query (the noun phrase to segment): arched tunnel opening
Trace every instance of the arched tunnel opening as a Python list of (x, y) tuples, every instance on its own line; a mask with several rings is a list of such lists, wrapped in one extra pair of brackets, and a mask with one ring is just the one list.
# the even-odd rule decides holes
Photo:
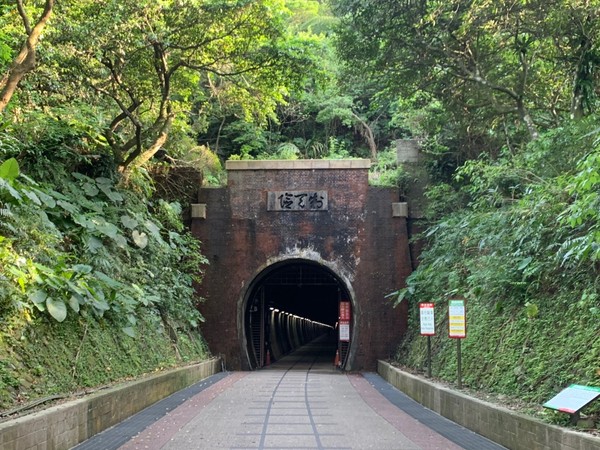
[(315, 262), (303, 260), (293, 260), (276, 264), (264, 270), (256, 279), (250, 289), (247, 298), (244, 316), (246, 342), (249, 364), (252, 369), (258, 369), (276, 361), (314, 340), (320, 338), (324, 345), (319, 347), (321, 352), (329, 352), (332, 363), (339, 361), (339, 365), (342, 369), (347, 362), (350, 345), (351, 330), (350, 309), (351, 301), (349, 293), (343, 282), (329, 269)]

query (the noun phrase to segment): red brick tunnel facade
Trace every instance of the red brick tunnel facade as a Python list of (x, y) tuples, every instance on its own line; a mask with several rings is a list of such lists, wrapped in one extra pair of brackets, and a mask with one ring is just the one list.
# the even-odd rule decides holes
[[(406, 329), (407, 317), (405, 304), (394, 308), (387, 294), (403, 286), (412, 268), (408, 237), (406, 205), (400, 202), (398, 189), (370, 187), (368, 183), (369, 160), (302, 160), (298, 161), (231, 161), (227, 162), (228, 184), (225, 188), (204, 188), (200, 190), (199, 203), (192, 207), (192, 232), (202, 243), (202, 252), (209, 260), (199, 292), (205, 301), (198, 307), (206, 320), (200, 328), (213, 354), (223, 355), (228, 369), (251, 369), (261, 365), (258, 350), (252, 348), (253, 316), (259, 305), (273, 317), (273, 313), (287, 308), (298, 321), (303, 315), (308, 321), (337, 327), (340, 302), (349, 302), (351, 335), (343, 364), (345, 370), (374, 370), (378, 359), (384, 359), (393, 355)], [(281, 342), (277, 351), (283, 352)]]

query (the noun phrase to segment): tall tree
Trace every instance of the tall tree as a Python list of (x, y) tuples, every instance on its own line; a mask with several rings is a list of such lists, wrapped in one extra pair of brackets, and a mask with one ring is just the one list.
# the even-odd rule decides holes
[[(513, 118), (519, 121), (531, 140), (538, 138), (538, 129), (557, 116), (572, 110), (582, 113), (580, 106), (582, 89), (587, 83), (597, 83), (593, 69), (600, 35), (593, 19), (597, 16), (600, 3), (596, 0), (567, 1), (563, 0), (539, 1), (440, 0), (402, 1), (385, 0), (374, 2), (351, 0), (333, 0), (334, 8), (342, 20), (339, 37), (339, 49), (344, 58), (360, 70), (369, 70), (397, 91), (409, 92), (418, 88), (433, 93), (445, 103), (473, 114), (476, 110), (485, 109), (492, 120), (487, 126), (508, 128)], [(546, 24), (548, 16), (552, 18), (552, 26)], [(556, 48), (562, 48), (562, 55)]]
[(597, 93), (599, 81), (598, 69), (600, 65), (600, 5), (597, 1), (581, 0), (575, 1), (564, 1), (562, 7), (550, 10), (548, 15), (540, 25), (545, 28), (546, 34), (554, 36), (555, 54), (558, 61), (562, 63), (564, 73), (570, 74), (571, 102), (570, 113), (572, 118), (581, 118), (595, 111), (598, 97)]
[(74, 83), (90, 89), (96, 97), (110, 100), (114, 106), (113, 117), (105, 131), (105, 136), (122, 171), (144, 164), (165, 144), (173, 126), (187, 127), (191, 110), (201, 111), (203, 106), (217, 91), (234, 96), (244, 115), (259, 119), (271, 114), (277, 103), (282, 101), (289, 88), (303, 77), (300, 67), (309, 61), (301, 49), (285, 47), (288, 41), (283, 4), (278, 0), (249, 1), (245, 0), (183, 0), (159, 2), (148, 0), (113, 0), (100, 3), (87, 0), (66, 7), (54, 42), (60, 47), (65, 58), (62, 64)]
[(0, 114), (2, 114), (12, 97), (21, 81), (27, 73), (34, 69), (36, 62), (36, 47), (46, 25), (51, 16), (54, 5), (54, 0), (46, 0), (41, 14), (36, 23), (32, 27), (29, 15), (23, 0), (16, 0), (16, 8), (22, 21), (26, 36), (19, 52), (13, 61), (10, 67), (0, 80)]

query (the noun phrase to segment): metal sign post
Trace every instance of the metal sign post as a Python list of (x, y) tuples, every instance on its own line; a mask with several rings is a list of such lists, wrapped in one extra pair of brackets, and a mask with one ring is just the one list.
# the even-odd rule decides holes
[(432, 375), (431, 352), (431, 336), (435, 334), (434, 303), (419, 303), (420, 321), (420, 334), (427, 337), (427, 375), (430, 379)]
[(462, 366), (461, 343), (462, 339), (466, 338), (466, 316), (465, 299), (453, 299), (449, 301), (449, 308), (448, 312), (449, 316), (449, 337), (452, 338), (457, 339), (457, 376), (458, 388), (462, 389)]

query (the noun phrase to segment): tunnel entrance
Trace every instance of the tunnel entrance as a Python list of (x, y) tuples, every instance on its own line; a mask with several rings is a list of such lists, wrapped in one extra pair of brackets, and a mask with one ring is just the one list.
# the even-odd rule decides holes
[(350, 294), (342, 281), (329, 269), (315, 262), (306, 260), (292, 260), (272, 265), (258, 275), (248, 291), (244, 311), (244, 329), (249, 366), (253, 369), (257, 369), (277, 360), (318, 337), (325, 336), (330, 345), (332, 365), (339, 358), (339, 366), (343, 369), (347, 362), (351, 340), (351, 321), (344, 322), (340, 336), (340, 310), (348, 317), (351, 303)]

